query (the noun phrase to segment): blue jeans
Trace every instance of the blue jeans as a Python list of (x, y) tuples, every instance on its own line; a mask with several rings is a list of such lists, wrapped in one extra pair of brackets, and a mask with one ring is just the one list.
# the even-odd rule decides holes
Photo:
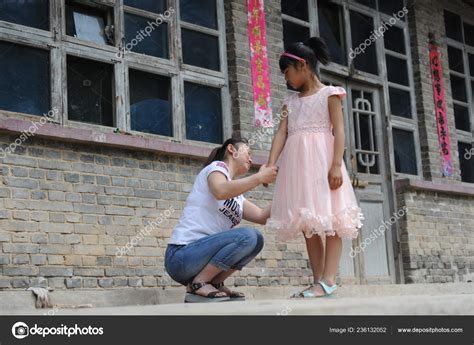
[(210, 264), (219, 268), (225, 271), (232, 269), (240, 270), (246, 265), (262, 250), (264, 242), (263, 237), (259, 231), (255, 229), (246, 227), (242, 227), (207, 236), (189, 244), (185, 245), (179, 245), (169, 244), (165, 254), (165, 266), (166, 270), (172, 279), (184, 285), (191, 283), (196, 275), (201, 272), (206, 265)]

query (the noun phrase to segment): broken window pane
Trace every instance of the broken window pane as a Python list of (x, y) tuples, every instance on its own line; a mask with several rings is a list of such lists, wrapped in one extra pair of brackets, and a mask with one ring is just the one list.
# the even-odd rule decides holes
[(190, 23), (214, 29), (217, 29), (217, 13), (216, 0), (202, 0), (198, 1), (194, 0), (180, 0), (180, 12), (181, 20)]
[(172, 126), (171, 83), (171, 78), (131, 69), (129, 71), (129, 78), (131, 126), (132, 130), (167, 136), (172, 136)]
[[(354, 11), (350, 11), (350, 20), (352, 40), (352, 48), (354, 51), (359, 48), (365, 50), (364, 52), (360, 51), (360, 53), (355, 52), (356, 56), (354, 60), (354, 67), (359, 70), (374, 74), (378, 74), (376, 50), (376, 44), (369, 39), (370, 35), (372, 35), (374, 28), (372, 18)], [(370, 43), (368, 44), (364, 43), (367, 39)]]
[(183, 60), (186, 65), (187, 64), (213, 70), (220, 71), (219, 46), (218, 37), (182, 28)]
[(83, 40), (105, 45), (105, 44), (114, 45), (113, 22), (113, 9), (105, 6), (90, 7), (85, 6), (81, 3), (76, 1), (68, 1), (66, 5), (66, 34)]
[(49, 30), (49, 1), (47, 0), (26, 1), (2, 0), (0, 3), (0, 20), (44, 30)]
[(389, 96), (391, 113), (394, 115), (403, 117), (408, 118), (412, 118), (411, 102), (410, 95), (409, 91), (402, 90), (397, 88), (389, 87)]
[(388, 29), (384, 34), (384, 39), (385, 49), (388, 49), (399, 53), (404, 54), (406, 53), (405, 48), (405, 41), (404, 36), (403, 29), (402, 29), (392, 26), (393, 27), (388, 27)]
[(285, 49), (293, 43), (307, 40), (310, 36), (310, 32), (308, 27), (303, 26), (284, 20), (283, 21), (283, 25), (284, 43)]
[(0, 41), (0, 64), (1, 68), (0, 89), (0, 109), (15, 112), (37, 115), (45, 115), (50, 109), (50, 56), (49, 51), (42, 50)]
[(281, 9), (282, 13), (305, 21), (308, 21), (308, 1), (306, 0), (282, 0), (281, 3)]
[(405, 59), (401, 59), (390, 55), (386, 55), (387, 72), (388, 80), (395, 83), (409, 86), (408, 73), (407, 62)]
[(447, 11), (444, 11), (445, 26), (446, 32), (447, 37), (454, 39), (461, 42), (463, 41), (462, 36), (462, 27), (461, 20), (460, 16), (459, 16)]
[(221, 89), (197, 84), (189, 82), (184, 82), (185, 98), (186, 130), (186, 139), (215, 143), (219, 144), (223, 142), (222, 114)]
[(473, 148), (471, 144), (460, 142), (458, 142), (458, 148), (460, 164), (461, 176), (462, 181), (465, 182), (474, 183), (474, 157), (472, 156)]
[(414, 143), (413, 132), (393, 128), (393, 141), (395, 164), (395, 168), (396, 172), (408, 174), (417, 175), (417, 169), (415, 149)]
[(467, 96), (465, 80), (464, 78), (458, 77), (451, 74), (450, 76), (451, 82), (451, 90), (453, 99), (458, 100), (463, 102), (467, 102)]
[(453, 104), (453, 108), (454, 112), (456, 129), (462, 130), (470, 132), (471, 131), (469, 113), (469, 109), (466, 107), (461, 105), (455, 104)]
[(327, 44), (330, 52), (331, 60), (334, 62), (345, 65), (347, 64), (346, 57), (346, 51), (345, 47), (343, 19), (341, 6), (325, 1), (320, 1), (318, 4), (318, 15), (320, 34)]
[(113, 66), (108, 64), (103, 63), (70, 56), (67, 56), (67, 79), (68, 119), (71, 120), (107, 126), (113, 126)]
[(166, 8), (166, 0), (124, 0), (124, 5), (128, 6), (133, 7), (147, 11), (162, 14), (165, 12)]
[(464, 72), (463, 54), (462, 50), (454, 48), (455, 47), (448, 46), (448, 54), (449, 68), (452, 70), (462, 73)]
[(127, 52), (132, 51), (138, 53), (162, 58), (169, 59), (169, 49), (168, 28), (168, 24), (162, 21), (158, 26), (157, 22), (146, 18), (125, 13), (125, 48)]

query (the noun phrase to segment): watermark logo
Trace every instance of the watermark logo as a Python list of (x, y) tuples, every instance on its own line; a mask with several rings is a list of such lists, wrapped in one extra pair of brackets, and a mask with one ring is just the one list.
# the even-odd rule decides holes
[(471, 150), (465, 149), (464, 159), (465, 158), (467, 160), (471, 159), (471, 158), (474, 154), (474, 147), (470, 149)]
[(20, 339), (26, 338), (29, 334), (29, 327), (23, 322), (16, 322), (12, 327), (12, 333), (15, 338)]
[(104, 333), (103, 327), (92, 327), (94, 326), (81, 327), (75, 323), (74, 327), (69, 327), (63, 324), (59, 326), (55, 327), (41, 327), (36, 324), (30, 328), (26, 323), (22, 322), (16, 322), (12, 327), (12, 333), (15, 338), (19, 339), (23, 339), (29, 336), (33, 336), (38, 335), (44, 337), (52, 335), (58, 335), (65, 336), (69, 337), (79, 335), (103, 335)]

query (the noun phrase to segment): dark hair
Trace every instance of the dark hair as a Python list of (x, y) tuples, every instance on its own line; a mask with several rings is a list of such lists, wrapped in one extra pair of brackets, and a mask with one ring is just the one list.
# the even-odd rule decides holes
[(240, 144), (248, 144), (248, 143), (247, 139), (238, 137), (234, 137), (227, 139), (220, 147), (216, 147), (216, 148), (212, 150), (206, 161), (204, 165), (204, 167), (209, 165), (210, 164), (215, 161), (220, 161), (224, 160), (226, 152), (227, 146), (230, 144), (237, 148)]
[[(328, 48), (324, 40), (318, 37), (312, 37), (304, 42), (297, 42), (289, 45), (285, 52), (289, 53), (304, 59), (314, 74), (318, 73), (317, 72), (317, 63), (318, 61), (325, 65), (330, 61)], [(301, 62), (291, 57), (285, 56), (281, 56), (279, 60), (279, 66), (282, 73), (287, 69), (289, 65), (294, 65), (292, 66), (297, 67)]]

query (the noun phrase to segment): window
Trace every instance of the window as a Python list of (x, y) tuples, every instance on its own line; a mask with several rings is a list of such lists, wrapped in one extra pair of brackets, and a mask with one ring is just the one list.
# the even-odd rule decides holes
[(15, 112), (37, 115), (42, 115), (47, 113), (51, 109), (50, 102), (50, 60), (48, 51), (0, 41), (0, 64), (2, 71), (0, 81), (0, 109)]
[(181, 20), (184, 22), (193, 24), (213, 29), (218, 29), (217, 18), (216, 0), (201, 0), (198, 2), (194, 0), (180, 0), (180, 6)]
[(145, 11), (157, 13), (163, 13), (166, 9), (166, 0), (124, 0), (124, 5), (137, 8)]
[(149, 26), (150, 19), (127, 13), (125, 15), (125, 41), (127, 42), (126, 49), (138, 53), (161, 58), (169, 59), (169, 51), (168, 28), (166, 22), (159, 25), (155, 24), (156, 28), (150, 31), (149, 36), (145, 37), (140, 35), (140, 30), (151, 26)]
[(474, 159), (466, 159), (466, 150), (469, 152), (473, 140), (474, 104), (474, 41), (473, 37), (474, 31), (474, 26), (463, 21), (462, 17), (454, 13), (448, 11), (444, 11), (444, 16), (447, 39), (450, 83), (452, 98), (452, 105), (454, 114), (460, 166), (460, 172), (462, 181), (474, 183), (473, 172)]
[(283, 25), (284, 45), (285, 49), (293, 43), (307, 40), (311, 35), (311, 26), (309, 14), (308, 0), (281, 0)]
[(393, 140), (395, 163), (395, 168), (397, 172), (408, 174), (417, 175), (416, 154), (413, 133), (409, 131), (393, 128)]
[(170, 78), (131, 69), (130, 68), (129, 75), (131, 126), (132, 130), (167, 136), (172, 136), (172, 117), (171, 82)]
[(343, 20), (343, 15), (341, 5), (333, 4), (327, 1), (320, 1), (318, 4), (318, 15), (320, 36), (324, 39), (328, 46), (332, 61), (342, 65), (347, 65), (345, 42)]
[[(355, 11), (350, 11), (350, 24), (352, 40), (352, 47), (354, 49), (371, 36), (374, 29), (373, 18), (357, 12)], [(359, 70), (373, 74), (378, 74), (376, 46), (373, 42), (372, 44), (368, 45), (364, 53), (357, 54), (354, 60), (354, 67)]]
[(0, 1), (0, 20), (44, 30), (49, 30), (49, 0), (21, 1), (4, 1)]

